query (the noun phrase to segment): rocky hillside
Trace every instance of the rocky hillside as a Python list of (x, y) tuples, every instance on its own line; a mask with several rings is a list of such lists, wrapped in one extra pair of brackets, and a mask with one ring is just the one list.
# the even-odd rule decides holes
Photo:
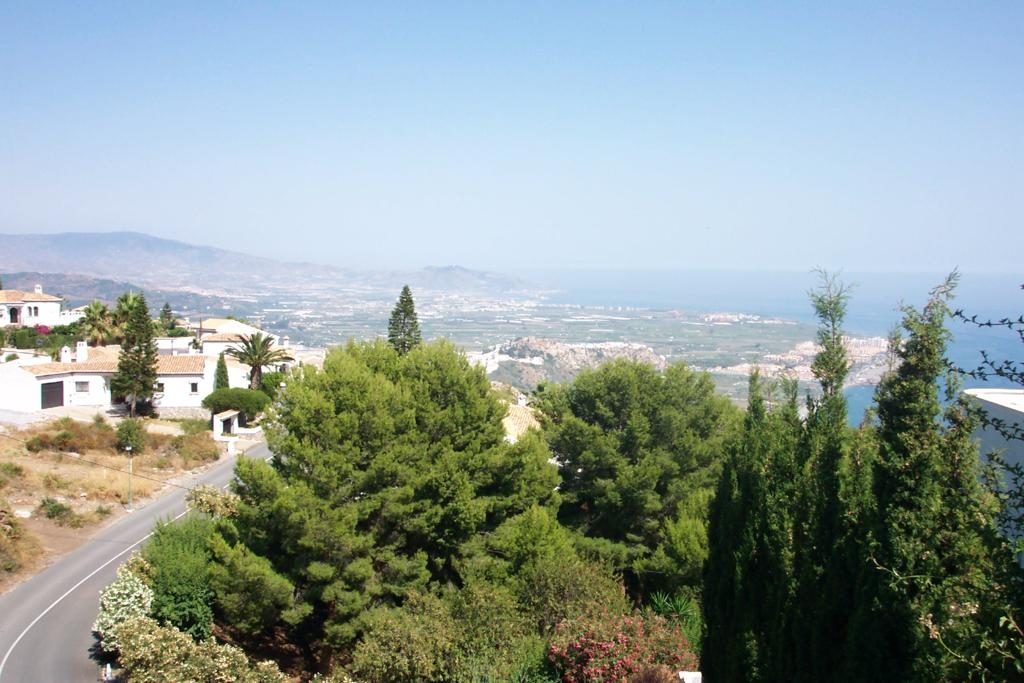
[(532, 391), (542, 381), (566, 382), (572, 379), (582, 368), (594, 368), (610, 360), (622, 358), (649, 364), (662, 371), (667, 365), (665, 357), (658, 354), (646, 345), (626, 342), (568, 343), (533, 337), (524, 337), (503, 344), (486, 353), (472, 355), (472, 359), (486, 366), (490, 379), (506, 383), (525, 391)]

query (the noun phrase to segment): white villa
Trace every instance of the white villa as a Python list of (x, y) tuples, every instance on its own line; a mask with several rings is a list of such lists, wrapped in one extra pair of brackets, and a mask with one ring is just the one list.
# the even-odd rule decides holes
[[(89, 347), (85, 342), (78, 342), (74, 351), (67, 347), (62, 349), (59, 361), (55, 362), (47, 355), (39, 355), (32, 351), (2, 350), (18, 356), (0, 364), (0, 409), (23, 412), (63, 406), (88, 406), (103, 410), (110, 408), (115, 401), (110, 388), (110, 379), (116, 373), (120, 346)], [(202, 399), (212, 392), (218, 355), (224, 351), (240, 344), (240, 336), (263, 331), (238, 321), (214, 319), (203, 322), (201, 328), (192, 327), (199, 336), (199, 342), (193, 337), (162, 337), (154, 339), (158, 349), (156, 390), (153, 403), (163, 416), (200, 414)], [(227, 356), (226, 362), (230, 387), (249, 387), (249, 367)], [(59, 308), (60, 298), (51, 297)], [(1, 295), (12, 290), (0, 290)]]
[[(74, 352), (65, 347), (58, 362), (53, 362), (46, 356), (21, 358), (0, 364), (0, 408), (15, 411), (31, 411), (67, 405), (88, 406), (104, 410), (112, 405), (110, 381), (117, 369), (120, 346), (112, 346), (91, 348), (79, 341)], [(212, 391), (215, 360), (197, 354), (193, 355), (160, 355), (157, 361), (157, 382), (154, 404), (157, 408), (201, 408), (201, 400)]]
[(15, 326), (33, 326), (37, 325), (52, 326), (69, 324), (82, 317), (80, 312), (62, 310), (63, 298), (43, 293), (42, 285), (36, 284), (33, 292), (6, 289), (0, 290), (0, 327)]

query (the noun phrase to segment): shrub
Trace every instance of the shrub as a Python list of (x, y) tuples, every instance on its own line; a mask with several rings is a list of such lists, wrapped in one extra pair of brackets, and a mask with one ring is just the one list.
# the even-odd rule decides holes
[(19, 358), (18, 354), (11, 352), (13, 353), (8, 353), (5, 357), (5, 361), (9, 362), (15, 360)]
[(285, 381), (286, 374), (281, 372), (266, 372), (261, 376), (260, 390), (273, 400), (275, 399), (280, 388), (281, 383)]
[(556, 629), (549, 651), (550, 660), (567, 683), (582, 683), (594, 681), (615, 681), (626, 680), (652, 667), (667, 666), (673, 670), (698, 670), (698, 661), (680, 625), (657, 615), (617, 615), (606, 612), (582, 617), (561, 623)]
[(0, 474), (10, 478), (19, 477), (24, 474), (24, 469), (19, 464), (8, 462), (0, 463)]
[(60, 430), (53, 437), (53, 447), (57, 450), (67, 452), (72, 451), (71, 445), (74, 440), (72, 432), (65, 430)]
[(213, 681), (230, 681), (240, 683), (287, 683), (287, 679), (272, 661), (266, 661), (252, 664), (240, 648), (219, 644), (212, 638), (197, 643), (174, 627), (161, 625), (153, 619), (141, 616), (124, 622), (114, 629), (121, 646), (119, 661), (130, 680), (145, 683), (172, 681), (179, 683), (205, 683)]
[(52, 447), (52, 437), (48, 434), (45, 433), (32, 436), (24, 443), (27, 450), (33, 453), (48, 450)]
[(178, 523), (158, 524), (142, 553), (150, 568), (150, 584), (153, 590), (152, 615), (161, 621), (172, 625), (198, 640), (211, 636), (213, 613), (211, 605), (213, 597), (209, 573), (210, 563), (209, 541), (213, 532), (213, 524), (210, 520), (197, 517), (190, 517)]
[(101, 648), (107, 652), (116, 653), (121, 648), (122, 642), (116, 627), (125, 622), (149, 614), (153, 598), (153, 592), (140, 577), (133, 572), (131, 563), (127, 562), (118, 568), (116, 579), (100, 592), (100, 611), (92, 628), (99, 640)]
[(351, 670), (357, 679), (377, 681), (427, 681), (452, 680), (452, 670), (457, 657), (457, 625), (445, 605), (436, 596), (411, 593), (403, 608), (382, 607), (371, 610), (366, 615), (367, 631), (353, 652)]
[(74, 528), (79, 528), (83, 526), (85, 522), (85, 518), (75, 512), (67, 505), (51, 497), (44, 497), (41, 502), (39, 508), (47, 518), (56, 521), (59, 525)]
[(41, 482), (45, 490), (51, 491), (54, 490), (66, 490), (70, 488), (72, 483), (71, 480), (63, 476), (56, 472), (47, 472), (41, 476)]
[(241, 497), (231, 491), (223, 491), (215, 487), (206, 485), (200, 485), (190, 489), (186, 495), (186, 504), (190, 510), (204, 513), (212, 517), (233, 517), (237, 512)]
[(571, 552), (559, 556), (541, 557), (516, 579), (516, 595), (540, 632), (550, 633), (560, 622), (599, 610), (606, 610), (613, 614), (626, 614), (629, 610), (629, 605), (621, 582), (611, 569), (601, 564), (585, 561)]
[(211, 428), (209, 419), (201, 419), (187, 418), (179, 421), (179, 425), (183, 433), (187, 435), (201, 434), (210, 431)]
[(696, 654), (700, 655), (699, 645), (703, 635), (703, 622), (700, 606), (694, 598), (684, 594), (678, 594), (670, 596), (662, 592), (656, 592), (650, 596), (648, 609), (661, 616), (678, 622), (695, 650)]
[(130, 445), (132, 455), (138, 455), (143, 453), (145, 449), (146, 434), (146, 430), (141, 420), (133, 418), (126, 418), (119, 423), (116, 432), (116, 446), (119, 451), (127, 451)]
[(202, 405), (214, 413), (218, 413), (228, 410), (239, 410), (248, 419), (253, 418), (268, 406), (271, 399), (262, 391), (240, 388), (217, 389), (202, 400)]
[(9, 572), (17, 570), (21, 565), (21, 553), (18, 547), (18, 542), (22, 534), (21, 525), (8, 506), (6, 501), (0, 499), (0, 570)]

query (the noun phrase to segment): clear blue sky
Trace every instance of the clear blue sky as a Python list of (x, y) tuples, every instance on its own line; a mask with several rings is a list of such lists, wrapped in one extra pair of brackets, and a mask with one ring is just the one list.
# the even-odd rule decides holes
[(409, 267), (450, 264), (489, 268), (552, 267), (835, 269), (1020, 272), (1024, 224), (1024, 2), (807, 3), (605, 2), (484, 3), (12, 2), (0, 3), (0, 233), (131, 230), (258, 254), (358, 267)]

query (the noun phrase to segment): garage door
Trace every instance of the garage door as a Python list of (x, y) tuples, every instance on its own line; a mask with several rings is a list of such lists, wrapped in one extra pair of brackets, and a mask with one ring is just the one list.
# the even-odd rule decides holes
[(51, 382), (41, 384), (41, 405), (43, 409), (61, 406), (64, 406), (64, 391), (63, 382)]

